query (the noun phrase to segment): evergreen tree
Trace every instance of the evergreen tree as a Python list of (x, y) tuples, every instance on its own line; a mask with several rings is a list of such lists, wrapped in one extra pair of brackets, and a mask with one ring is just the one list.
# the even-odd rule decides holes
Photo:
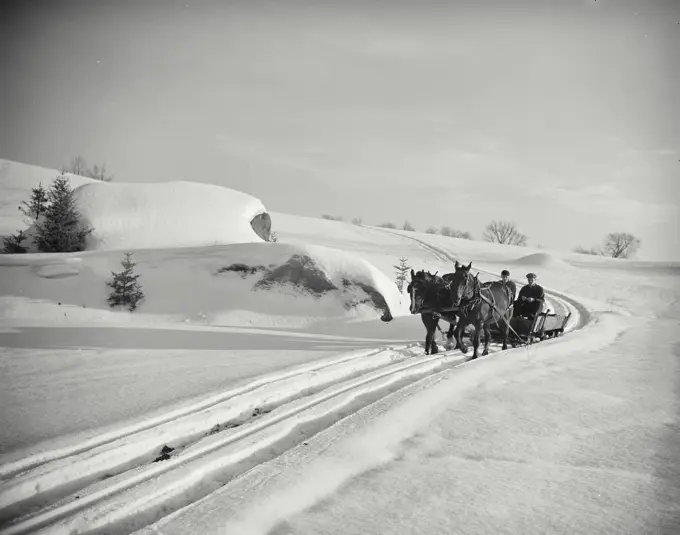
[(80, 217), (69, 181), (67, 177), (60, 175), (54, 181), (47, 193), (49, 204), (44, 212), (42, 220), (35, 222), (36, 233), (34, 241), (39, 250), (43, 252), (72, 252), (84, 250), (86, 236), (94, 229), (82, 227)]
[(404, 283), (406, 282), (407, 274), (411, 268), (407, 263), (408, 262), (407, 258), (403, 257), (399, 259), (399, 265), (393, 266), (395, 268), (397, 276), (396, 279), (396, 284), (398, 289), (400, 293), (403, 293)]
[(125, 253), (125, 258), (121, 263), (124, 270), (118, 273), (112, 272), (113, 280), (105, 284), (113, 290), (107, 299), (111, 307), (120, 306), (128, 306), (130, 311), (134, 311), (137, 307), (137, 303), (145, 297), (138, 281), (140, 274), (134, 274), (134, 268), (136, 265), (130, 258), (133, 253)]
[(30, 219), (30, 224), (36, 222), (40, 216), (44, 214), (47, 208), (48, 198), (47, 192), (40, 182), (37, 188), (32, 188), (30, 197), (28, 201), (23, 201), (21, 206), (17, 207), (21, 212)]
[(15, 254), (26, 253), (27, 249), (21, 243), (27, 238), (22, 229), (16, 233), (9, 236), (3, 239), (4, 245), (2, 252), (6, 254)]

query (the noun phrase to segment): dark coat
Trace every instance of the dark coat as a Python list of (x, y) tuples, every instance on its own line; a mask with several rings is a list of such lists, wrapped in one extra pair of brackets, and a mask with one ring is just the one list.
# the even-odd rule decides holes
[(527, 284), (521, 288), (519, 293), (518, 300), (521, 300), (522, 297), (533, 298), (536, 300), (543, 302), (545, 301), (545, 296), (543, 288), (537, 284), (532, 287)]

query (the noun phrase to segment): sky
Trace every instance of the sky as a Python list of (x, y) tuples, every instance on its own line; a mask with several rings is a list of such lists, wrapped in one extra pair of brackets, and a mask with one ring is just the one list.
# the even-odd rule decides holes
[(514, 220), (532, 245), (563, 250), (599, 244), (608, 232), (628, 231), (642, 239), (641, 260), (680, 260), (680, 2), (676, 0), (347, 1), (38, 0), (8, 1), (0, 6), (0, 157), (57, 169), (77, 155), (106, 166), (118, 181), (194, 180), (219, 184), (257, 195), (271, 211), (316, 216), (327, 213), (372, 224), (409, 221), (419, 230), (446, 225), (480, 237), (490, 220)]

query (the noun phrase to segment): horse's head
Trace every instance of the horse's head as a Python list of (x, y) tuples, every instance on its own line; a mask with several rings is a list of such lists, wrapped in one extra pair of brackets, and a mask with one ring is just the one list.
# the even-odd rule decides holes
[(476, 279), (470, 275), (471, 263), (467, 266), (461, 265), (456, 260), (455, 267), (455, 271), (450, 278), (451, 295), (454, 306), (459, 306), (462, 300), (471, 298), (474, 294), (475, 285)]
[(423, 270), (416, 273), (412, 268), (411, 271), (411, 280), (407, 288), (411, 300), (410, 307), (410, 312), (413, 314), (417, 314), (422, 308), (431, 291), (433, 283), (433, 275)]

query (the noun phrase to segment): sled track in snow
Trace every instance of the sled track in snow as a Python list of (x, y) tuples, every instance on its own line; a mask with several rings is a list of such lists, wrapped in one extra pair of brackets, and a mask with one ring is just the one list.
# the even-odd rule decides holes
[[(465, 362), (466, 358), (458, 351), (425, 356), (419, 343), (408, 346), (361, 351), (311, 366), (297, 373), (282, 374), (259, 380), (259, 385), (236, 394), (208, 407), (201, 407), (137, 432), (122, 430), (118, 437), (110, 436), (108, 442), (4, 476), (0, 488), (0, 534), (38, 533), (47, 534), (105, 533), (110, 534), (130, 533), (204, 497), (254, 466), (280, 455), (345, 417), (408, 385)], [(167, 459), (156, 462), (164, 445), (174, 448)]]
[[(258, 464), (268, 461), (295, 447), (349, 415), (405, 387), (467, 362), (467, 358), (456, 350), (425, 356), (420, 343), (352, 352), (263, 377), (194, 405), (187, 406), (136, 426), (131, 426), (70, 447), (35, 455), (0, 467), (0, 534), (39, 533), (45, 535), (90, 533), (127, 534), (142, 528), (210, 494)], [(582, 327), (589, 322), (588, 311), (578, 303), (556, 292), (547, 292), (554, 303), (573, 313), (569, 332)], [(456, 261), (449, 253), (406, 235), (443, 261)], [(500, 346), (492, 343), (490, 354), (500, 352)], [(162, 456), (163, 446), (174, 448), (167, 456)]]

